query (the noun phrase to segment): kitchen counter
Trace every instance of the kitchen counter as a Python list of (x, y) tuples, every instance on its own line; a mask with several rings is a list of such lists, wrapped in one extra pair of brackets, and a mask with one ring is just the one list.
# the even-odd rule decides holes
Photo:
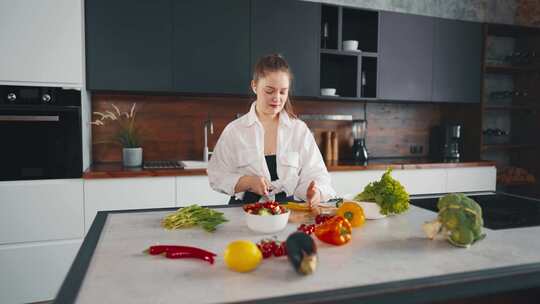
[[(327, 167), (330, 172), (335, 171), (379, 170), (384, 170), (389, 167), (396, 169), (416, 169), (439, 168), (475, 167), (490, 166), (495, 166), (495, 162), (491, 161), (478, 160), (455, 162), (446, 162), (436, 161), (424, 158), (374, 158), (364, 165), (360, 165), (345, 161), (339, 162), (328, 163)], [(153, 169), (131, 168), (124, 168), (120, 162), (112, 163), (100, 163), (92, 165), (89, 169), (84, 172), (83, 178), (87, 179), (106, 178), (142, 177), (163, 176), (183, 176), (206, 175), (206, 169)]]
[(426, 158), (375, 158), (368, 161), (368, 163), (364, 165), (360, 165), (350, 161), (345, 161), (328, 163), (327, 167), (329, 171), (344, 171), (367, 170), (385, 170), (389, 167), (396, 169), (422, 169), (445, 168), (477, 167), (490, 166), (495, 166), (497, 162), (482, 160), (468, 160), (452, 162), (448, 162)]
[[(174, 303), (179, 301), (186, 303), (243, 302), (256, 301), (264, 303), (331, 303), (353, 301), (385, 303), (420, 303), (449, 300), (540, 286), (540, 243), (536, 237), (540, 232), (540, 227), (499, 230), (486, 230), (487, 238), (467, 249), (454, 247), (444, 240), (433, 241), (426, 238), (421, 229), (421, 224), (436, 217), (436, 213), (413, 206), (404, 214), (366, 222), (363, 227), (355, 229), (350, 243), (339, 248), (316, 241), (319, 249), (319, 263), (317, 271), (309, 276), (302, 276), (295, 273), (286, 258), (271, 258), (263, 261), (257, 269), (249, 273), (238, 273), (228, 270), (224, 264), (222, 254), (227, 244), (233, 240), (244, 239), (256, 242), (267, 236), (250, 231), (245, 224), (241, 208), (228, 206), (220, 209), (230, 221), (218, 227), (216, 232), (208, 233), (199, 228), (167, 231), (160, 227), (160, 220), (174, 209), (104, 212), (99, 212), (57, 297), (56, 303)], [(169, 243), (197, 246), (219, 254), (214, 265), (198, 260), (170, 260), (160, 256), (148, 256), (141, 252), (149, 246), (158, 243), (165, 244)], [(286, 229), (275, 235), (282, 241), (297, 225), (289, 224)]]

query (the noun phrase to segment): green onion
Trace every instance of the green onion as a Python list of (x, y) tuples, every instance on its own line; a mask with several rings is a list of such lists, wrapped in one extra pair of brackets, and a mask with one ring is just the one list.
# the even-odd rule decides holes
[(215, 231), (217, 226), (220, 224), (229, 221), (224, 217), (223, 213), (209, 208), (198, 206), (200, 205), (193, 205), (178, 209), (177, 211), (165, 217), (162, 221), (162, 226), (169, 230), (181, 228), (186, 228), (198, 225), (202, 227), (205, 230), (209, 232)]

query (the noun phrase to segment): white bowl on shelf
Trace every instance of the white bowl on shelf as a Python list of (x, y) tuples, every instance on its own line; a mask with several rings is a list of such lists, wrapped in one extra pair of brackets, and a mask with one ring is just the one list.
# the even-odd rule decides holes
[(324, 96), (336, 96), (336, 89), (334, 88), (321, 88), (321, 95)]
[(347, 40), (343, 41), (343, 50), (348, 51), (357, 51), (358, 49), (359, 42), (356, 40)]
[(292, 213), (290, 211), (281, 214), (273, 215), (264, 215), (252, 214), (245, 212), (246, 222), (249, 229), (256, 232), (268, 234), (278, 232), (284, 229), (287, 225), (290, 213)]

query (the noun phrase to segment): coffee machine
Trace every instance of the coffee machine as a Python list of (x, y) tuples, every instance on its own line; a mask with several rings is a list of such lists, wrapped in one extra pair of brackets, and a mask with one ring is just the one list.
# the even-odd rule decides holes
[(445, 124), (441, 126), (436, 126), (431, 129), (430, 138), (430, 155), (433, 160), (440, 160), (452, 162), (453, 161), (459, 161), (460, 157), (462, 130), (461, 125), (457, 124)]
[(461, 125), (447, 125), (445, 129), (444, 155), (444, 159), (451, 160), (459, 160), (460, 156), (460, 151), (461, 129)]
[(368, 153), (365, 141), (366, 137), (367, 125), (367, 120), (353, 120), (352, 123), (353, 147), (352, 148), (353, 155), (353, 159), (356, 164), (367, 164), (368, 157)]

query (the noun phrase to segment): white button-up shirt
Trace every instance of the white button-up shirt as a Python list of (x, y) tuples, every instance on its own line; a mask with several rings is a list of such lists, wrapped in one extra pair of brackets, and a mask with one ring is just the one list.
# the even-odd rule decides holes
[[(331, 179), (314, 138), (309, 129), (303, 121), (290, 117), (283, 109), (279, 115), (279, 123), (277, 133), (277, 146), (276, 151), (277, 173), (279, 179), (272, 182), (272, 193), (285, 192), (287, 196), (294, 195), (296, 199), (306, 200), (306, 191), (311, 181), (315, 181), (316, 185), (321, 193), (321, 201), (325, 201), (336, 196), (331, 184)], [(214, 190), (231, 196), (235, 195), (239, 199), (243, 199), (244, 193), (235, 193), (234, 189), (240, 178), (245, 175), (263, 177), (270, 181), (270, 173), (264, 155), (264, 129), (256, 114), (254, 101), (248, 113), (228, 124), (222, 133), (216, 145), (207, 169), (210, 185)]]

